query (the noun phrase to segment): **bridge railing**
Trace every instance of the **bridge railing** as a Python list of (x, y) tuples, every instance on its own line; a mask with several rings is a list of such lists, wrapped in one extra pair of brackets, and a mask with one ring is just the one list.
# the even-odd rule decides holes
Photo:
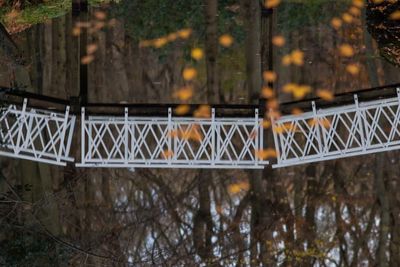
[(15, 105), (9, 105), (3, 108), (0, 113), (0, 155), (16, 158), (27, 159), (39, 162), (49, 163), (62, 166), (66, 165), (66, 161), (73, 161), (74, 159), (68, 156), (69, 154), (75, 122), (75, 116), (69, 115), (69, 106), (66, 107), (65, 113), (54, 113), (46, 110), (27, 108), (27, 100), (25, 98), (21, 109)]
[(400, 111), (399, 107), (400, 99), (400, 93), (397, 89), (398, 97), (359, 103), (357, 95), (354, 95), (354, 104), (317, 110), (314, 102), (312, 102), (312, 111), (297, 115), (288, 115), (272, 120), (272, 126), (277, 154), (277, 163), (273, 167), (281, 167), (348, 157), (392, 150), (400, 148)]
[(240, 168), (261, 169), (268, 163), (257, 157), (257, 152), (263, 148), (263, 129), (262, 120), (258, 116), (258, 110), (256, 110), (254, 118), (216, 118), (214, 109), (212, 109), (211, 118), (179, 117), (172, 117), (172, 108), (168, 109), (168, 117), (133, 117), (128, 115), (128, 108), (125, 108), (125, 116), (90, 116), (86, 117), (84, 108), (82, 108), (81, 121), (81, 162), (76, 166), (85, 167), (129, 167), (152, 168)]

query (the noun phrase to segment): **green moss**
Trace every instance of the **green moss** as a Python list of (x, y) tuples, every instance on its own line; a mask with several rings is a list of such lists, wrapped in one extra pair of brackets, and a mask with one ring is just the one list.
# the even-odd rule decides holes
[(28, 7), (23, 10), (20, 18), (22, 23), (34, 24), (41, 23), (49, 19), (61, 16), (65, 14), (71, 10), (72, 2), (71, 0), (54, 0), (46, 3), (35, 6)]

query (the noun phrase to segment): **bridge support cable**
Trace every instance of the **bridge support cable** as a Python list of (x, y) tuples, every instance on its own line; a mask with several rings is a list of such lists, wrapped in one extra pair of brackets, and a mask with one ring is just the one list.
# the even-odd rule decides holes
[(86, 117), (85, 108), (82, 108), (81, 121), (81, 162), (76, 166), (83, 167), (110, 167), (133, 168), (199, 168), (262, 169), (268, 162), (257, 157), (257, 152), (263, 148), (263, 129), (262, 118), (258, 117), (257, 109), (253, 118), (220, 118), (215, 116), (215, 112), (213, 108), (211, 118), (180, 117), (172, 117), (172, 108), (168, 108), (168, 116), (160, 117), (137, 117), (129, 116), (128, 108), (125, 108), (125, 115), (120, 117), (110, 116), (90, 116)]
[(21, 108), (16, 105), (9, 105), (1, 108), (0, 117), (0, 156), (24, 159), (57, 165), (65, 166), (67, 161), (75, 161), (69, 155), (75, 122), (75, 116), (69, 114), (70, 106), (66, 106), (65, 113), (57, 113), (45, 110), (30, 108), (27, 105), (27, 99), (25, 99)]
[(278, 118), (272, 119), (272, 126), (277, 156), (277, 163), (272, 167), (276, 168), (329, 160), (400, 149), (400, 89), (398, 88), (396, 97), (363, 102), (359, 102), (357, 95), (354, 95), (354, 104), (322, 109), (318, 109), (313, 101), (312, 104), (312, 111), (306, 112), (299, 115), (288, 115)]

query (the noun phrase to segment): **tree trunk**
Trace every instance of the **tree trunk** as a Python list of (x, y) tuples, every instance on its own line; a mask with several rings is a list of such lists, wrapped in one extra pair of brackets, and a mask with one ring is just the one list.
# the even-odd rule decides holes
[(217, 25), (218, 5), (218, 0), (204, 0), (205, 8), (206, 34), (205, 46), (206, 54), (207, 85), (207, 103), (211, 104), (218, 102), (219, 94), (219, 88), (218, 69), (217, 65), (218, 47), (217, 37), (218, 31)]

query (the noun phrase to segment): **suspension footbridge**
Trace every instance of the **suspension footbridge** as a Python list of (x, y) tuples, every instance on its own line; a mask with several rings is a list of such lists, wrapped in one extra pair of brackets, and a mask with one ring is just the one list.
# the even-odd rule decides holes
[[(215, 105), (210, 108), (210, 116), (205, 117), (179, 116), (172, 112), (177, 105), (157, 104), (103, 104), (71, 105), (70, 101), (2, 88), (3, 102), (0, 115), (0, 156), (23, 159), (64, 166), (69, 162), (74, 162), (79, 167), (131, 168), (196, 168), (235, 169), (261, 169), (270, 163), (258, 155), (266, 148), (266, 132), (270, 130), (273, 137), (277, 159), (271, 164), (275, 168), (284, 167), (400, 149), (400, 89), (393, 86), (359, 91), (355, 94), (338, 95), (338, 101), (326, 102), (319, 99), (290, 103), (282, 107), (300, 107), (306, 111), (296, 115), (287, 113), (279, 117), (264, 118), (263, 106), (253, 105)], [(49, 102), (62, 107), (61, 109), (30, 105), (31, 100)], [(96, 107), (115, 107), (120, 112), (95, 112)], [(271, 127), (264, 129), (266, 119), (271, 121)], [(16, 97), (24, 100), (19, 103), (15, 101)], [(362, 96), (367, 90), (369, 98)], [(199, 106), (191, 105), (192, 110)]]

